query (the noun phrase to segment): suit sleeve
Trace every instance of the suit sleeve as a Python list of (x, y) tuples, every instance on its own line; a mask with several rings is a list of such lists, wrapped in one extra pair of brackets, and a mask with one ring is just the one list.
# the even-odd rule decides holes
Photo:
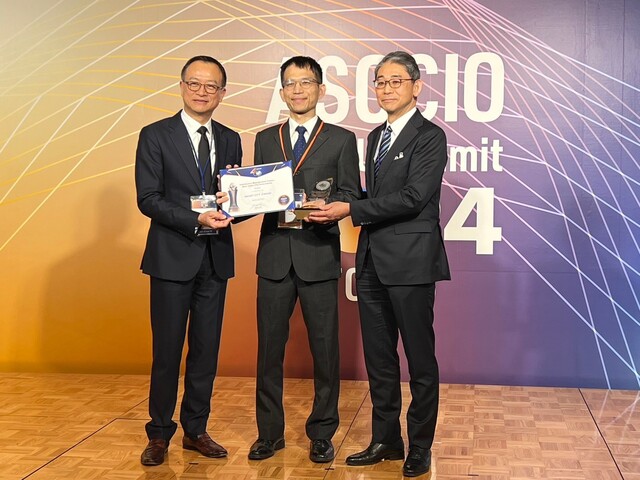
[(136, 154), (135, 171), (135, 177), (138, 206), (141, 212), (152, 220), (177, 231), (191, 238), (195, 238), (194, 228), (198, 225), (198, 213), (168, 197), (165, 191), (165, 165), (162, 148), (157, 136), (157, 129), (144, 127), (140, 133)]
[(227, 148), (225, 158), (221, 161), (216, 160), (217, 167), (215, 174), (216, 176), (220, 174), (220, 169), (226, 169), (229, 164), (232, 168), (236, 165), (241, 168), (242, 164), (242, 159), (243, 155), (241, 139), (238, 133), (225, 127), (225, 130), (222, 131), (221, 135), (226, 140)]
[(361, 198), (362, 194), (360, 183), (359, 161), (358, 157), (355, 133), (349, 132), (343, 137), (345, 138), (339, 156), (337, 166), (337, 184), (329, 198), (329, 202), (335, 201), (350, 202)]
[(264, 163), (262, 156), (262, 150), (261, 146), (262, 140), (263, 135), (261, 131), (256, 134), (254, 145), (254, 165), (260, 165)]
[(352, 221), (355, 226), (372, 224), (414, 216), (421, 212), (440, 187), (447, 160), (446, 138), (443, 130), (439, 128), (431, 128), (419, 134), (415, 147), (411, 153), (410, 162), (404, 184), (386, 194), (356, 201), (351, 203), (351, 213)]
[(242, 166), (242, 160), (243, 156), (242, 145), (240, 135), (236, 133), (235, 135), (236, 139), (236, 158), (237, 160), (236, 164), (240, 167)]

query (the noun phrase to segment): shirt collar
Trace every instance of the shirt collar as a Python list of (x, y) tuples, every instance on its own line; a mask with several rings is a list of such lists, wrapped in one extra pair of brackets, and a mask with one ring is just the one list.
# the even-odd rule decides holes
[(385, 129), (390, 125), (394, 136), (398, 136), (415, 113), (417, 109), (412, 109), (407, 112), (390, 124), (387, 121)]
[(314, 117), (302, 124), (299, 124), (290, 118), (289, 121), (289, 128), (290, 136), (293, 140), (297, 140), (297, 135), (296, 128), (301, 125), (306, 128), (306, 136), (310, 135), (318, 120), (318, 115), (314, 116)]
[[(181, 118), (189, 134), (193, 136), (202, 125), (197, 121), (188, 115), (183, 109), (181, 112)], [(211, 130), (211, 118), (203, 125), (207, 128), (210, 138), (212, 133)]]

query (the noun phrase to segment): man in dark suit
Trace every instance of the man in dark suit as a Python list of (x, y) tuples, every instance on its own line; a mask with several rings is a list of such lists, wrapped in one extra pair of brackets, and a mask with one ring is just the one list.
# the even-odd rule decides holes
[(221, 63), (207, 55), (190, 58), (182, 69), (180, 87), (184, 106), (181, 112), (141, 129), (136, 156), (135, 172), (138, 206), (142, 213), (150, 218), (151, 222), (141, 268), (150, 277), (151, 319), (153, 342), (153, 358), (150, 387), (149, 410), (151, 419), (145, 427), (149, 441), (141, 456), (142, 465), (158, 465), (163, 462), (171, 439), (178, 427), (172, 418), (175, 409), (182, 351), (188, 324), (188, 351), (180, 420), (184, 432), (183, 448), (198, 451), (208, 457), (225, 457), (227, 451), (211, 439), (206, 431), (219, 348), (227, 281), (234, 275), (234, 254), (231, 230), (228, 226), (231, 220), (215, 209), (202, 212), (203, 203), (215, 204), (216, 176), (221, 166), (241, 164), (242, 151), (239, 134), (212, 119), (213, 112), (225, 96), (226, 72)]
[[(289, 319), (299, 298), (313, 358), (315, 396), (312, 409), (306, 423), (306, 433), (311, 441), (309, 458), (316, 463), (331, 462), (335, 456), (331, 439), (338, 427), (339, 361), (338, 328), (338, 280), (341, 274), (339, 228), (336, 222), (323, 225), (301, 222), (297, 228), (281, 228), (284, 213), (268, 213), (263, 218), (257, 257), (258, 291), (257, 295), (258, 351), (256, 410), (259, 437), (250, 449), (249, 459), (260, 460), (273, 456), (275, 451), (284, 447), (283, 366), (285, 347), (289, 333)], [(290, 120), (260, 132), (256, 136), (254, 165), (294, 160), (294, 188), (303, 188), (309, 196), (322, 180), (332, 179), (332, 192), (326, 202), (356, 200), (360, 195), (358, 158), (355, 135), (345, 129), (325, 123), (316, 116), (316, 105), (325, 92), (320, 65), (313, 58), (297, 56), (287, 60), (280, 68), (282, 88), (279, 94), (290, 110)]]
[(357, 292), (365, 358), (373, 407), (372, 440), (368, 448), (346, 458), (347, 465), (369, 465), (385, 460), (404, 460), (404, 447), (400, 426), (401, 400), (399, 359), (397, 353), (398, 331), (401, 335), (409, 366), (412, 400), (407, 413), (409, 453), (403, 466), (403, 475), (413, 477), (429, 471), (437, 416), (439, 380), (433, 325), (433, 311), (436, 281), (451, 279), (439, 221), (439, 203), (442, 178), (447, 159), (446, 138), (442, 129), (425, 119), (416, 108), (417, 99), (422, 87), (418, 66), (412, 56), (404, 52), (391, 52), (376, 66), (374, 84), (378, 103), (387, 112), (388, 120), (369, 134), (366, 158), (366, 198), (348, 203), (332, 203), (309, 217), (314, 222), (333, 222), (350, 214), (354, 225), (361, 226), (356, 258)]

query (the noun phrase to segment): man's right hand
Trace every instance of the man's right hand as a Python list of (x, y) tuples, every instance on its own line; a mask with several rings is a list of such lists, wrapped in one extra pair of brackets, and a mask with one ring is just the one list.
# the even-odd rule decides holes
[(234, 219), (233, 217), (226, 217), (222, 212), (214, 210), (200, 213), (198, 217), (198, 223), (211, 228), (216, 229), (226, 228)]

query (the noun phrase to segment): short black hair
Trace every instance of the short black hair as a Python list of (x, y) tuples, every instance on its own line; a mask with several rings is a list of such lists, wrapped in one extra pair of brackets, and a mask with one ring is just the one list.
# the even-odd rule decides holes
[(199, 55), (191, 58), (186, 62), (181, 71), (181, 80), (185, 82), (185, 75), (188, 68), (193, 62), (199, 61), (207, 63), (211, 63), (217, 65), (221, 71), (222, 75), (222, 83), (221, 87), (224, 88), (226, 87), (227, 77), (225, 69), (219, 61), (212, 57), (204, 55)]
[(285, 71), (289, 66), (293, 65), (299, 68), (309, 68), (313, 73), (316, 81), (321, 85), (323, 76), (322, 69), (318, 62), (314, 59), (310, 57), (306, 56), (294, 56), (289, 59), (282, 64), (280, 68), (280, 74), (281, 84), (284, 84), (284, 75)]

